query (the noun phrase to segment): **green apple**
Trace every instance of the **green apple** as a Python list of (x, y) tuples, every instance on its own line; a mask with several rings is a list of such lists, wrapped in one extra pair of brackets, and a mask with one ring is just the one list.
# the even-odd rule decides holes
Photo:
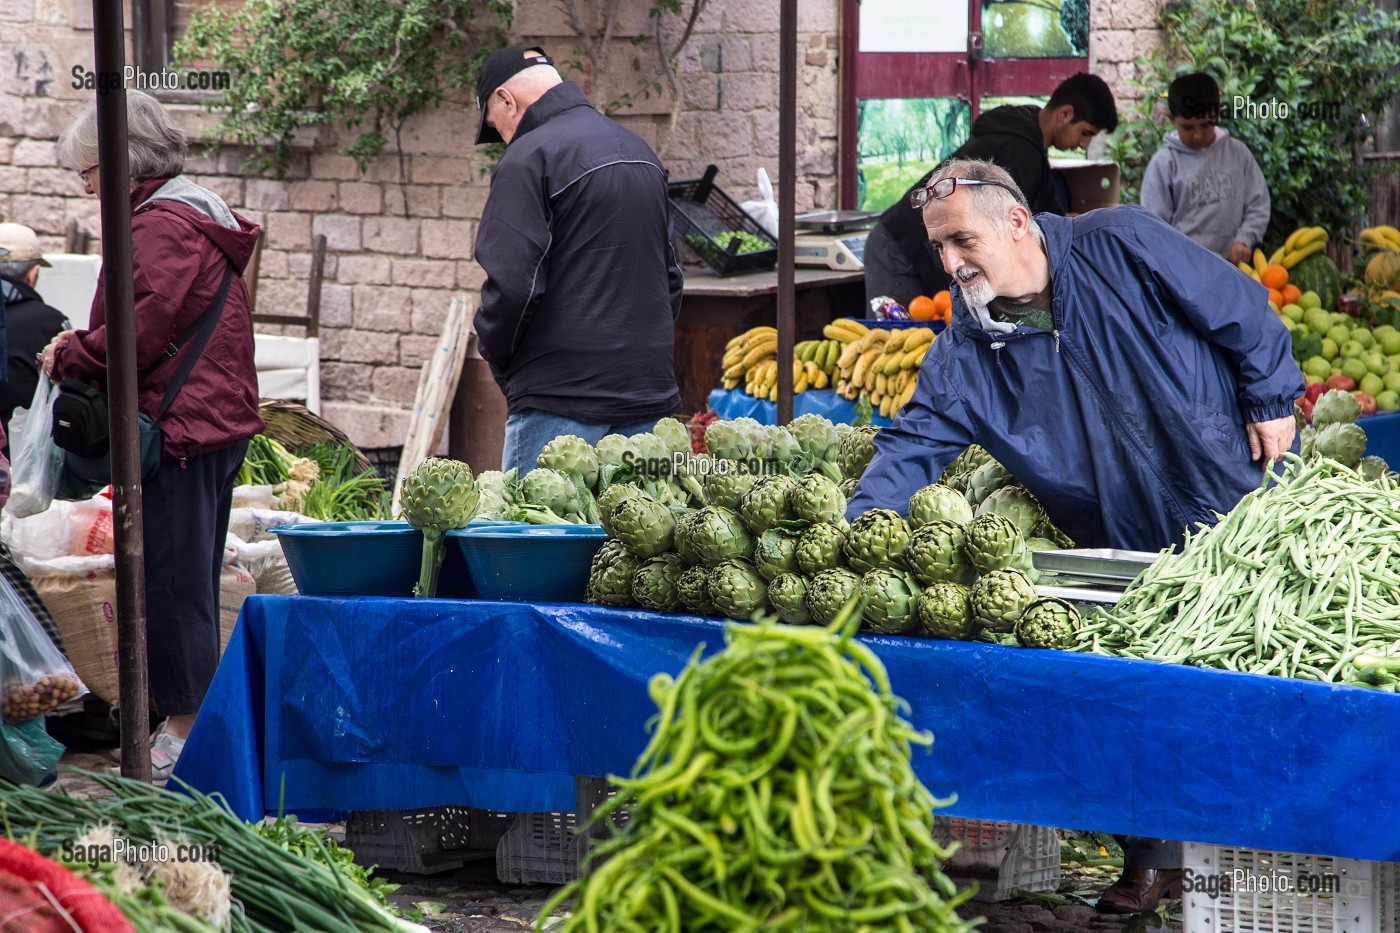
[(1341, 367), (1341, 373), (1349, 377), (1359, 385), (1362, 379), (1370, 374), (1364, 363), (1360, 359), (1354, 358), (1345, 358)]
[(1373, 351), (1363, 354), (1361, 359), (1366, 365), (1368, 370), (1374, 374), (1383, 377), (1391, 371), (1391, 365), (1389, 359), (1379, 352)]
[(1321, 309), (1321, 303), (1320, 296), (1314, 291), (1309, 290), (1302, 293), (1297, 303), (1305, 309)]
[(1354, 340), (1347, 340), (1339, 345), (1339, 352), (1342, 357), (1348, 359), (1359, 359), (1365, 352), (1365, 348), (1358, 342)]
[(1324, 333), (1332, 326), (1331, 318), (1329, 314), (1319, 308), (1314, 308), (1305, 311), (1304, 317), (1304, 321), (1313, 332)]
[(1324, 359), (1330, 361), (1336, 358), (1339, 352), (1339, 346), (1337, 342), (1330, 338), (1324, 338), (1322, 342), (1322, 346), (1320, 354)]
[(1355, 340), (1368, 350), (1372, 348), (1375, 344), (1373, 336), (1370, 330), (1364, 327), (1357, 327), (1352, 332), (1351, 339)]
[(1351, 338), (1352, 334), (1351, 329), (1341, 325), (1338, 325), (1329, 327), (1324, 336), (1339, 345), (1345, 344)]
[(1389, 356), (1396, 355), (1400, 355), (1400, 331), (1393, 330), (1387, 333), (1378, 335), (1383, 351)]
[(1391, 390), (1400, 391), (1400, 368), (1394, 368), (1389, 372), (1383, 378), (1387, 390)]
[(1378, 410), (1391, 411), (1400, 410), (1400, 393), (1392, 389), (1388, 389), (1376, 395), (1376, 402)]
[(1332, 374), (1331, 365), (1328, 360), (1320, 356), (1314, 356), (1303, 362), (1301, 368), (1305, 375), (1312, 376), (1319, 380), (1324, 380)]
[(1385, 391), (1385, 385), (1383, 379), (1379, 376), (1373, 373), (1367, 372), (1358, 382), (1358, 389), (1371, 395), (1376, 396)]
[(1300, 306), (1296, 304), (1286, 304), (1281, 310), (1281, 315), (1286, 318), (1298, 323), (1302, 322), (1304, 318), (1305, 310)]

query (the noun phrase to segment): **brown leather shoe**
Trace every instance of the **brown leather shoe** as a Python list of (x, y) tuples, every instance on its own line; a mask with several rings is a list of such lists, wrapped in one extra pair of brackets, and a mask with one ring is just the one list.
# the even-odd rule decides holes
[(1133, 869), (1125, 870), (1118, 880), (1101, 894), (1095, 906), (1096, 910), (1102, 913), (1121, 914), (1133, 914), (1154, 909), (1162, 898), (1175, 898), (1181, 896), (1183, 871), (1179, 869)]

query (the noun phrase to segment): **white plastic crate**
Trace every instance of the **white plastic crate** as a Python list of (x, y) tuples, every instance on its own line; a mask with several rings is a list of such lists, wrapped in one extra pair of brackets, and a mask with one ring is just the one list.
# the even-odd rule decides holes
[[(1187, 889), (1183, 895), (1183, 933), (1397, 933), (1400, 929), (1400, 864), (1191, 843), (1183, 845)], [(1211, 895), (1208, 889), (1213, 878), (1231, 878), (1231, 890)], [(1286, 886), (1277, 882), (1287, 878)]]
[(1018, 892), (1055, 892), (1060, 880), (1060, 846), (1057, 829), (1050, 827), (935, 816), (934, 836), (942, 844), (957, 841), (960, 845), (943, 870), (952, 880), (962, 883), (977, 882), (978, 889), (975, 899), (981, 901), (1001, 901), (1016, 896)]
[(514, 823), (500, 840), (496, 849), (497, 877), (504, 884), (565, 884), (578, 878), (581, 861), (589, 850), (592, 834), (580, 833), (580, 829), (587, 824), (593, 813), (612, 793), (606, 779), (584, 776), (576, 776), (576, 812), (518, 813)]
[(345, 843), (360, 864), (425, 875), (458, 869), (477, 853), (493, 850), (512, 822), (514, 814), (461, 807), (439, 807), (413, 810), (352, 810), (346, 822)]

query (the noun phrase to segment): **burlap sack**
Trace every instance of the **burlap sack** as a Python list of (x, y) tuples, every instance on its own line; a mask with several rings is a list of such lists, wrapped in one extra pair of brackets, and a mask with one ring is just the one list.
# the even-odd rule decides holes
[[(113, 570), (84, 575), (62, 573), (35, 575), (32, 582), (59, 629), (69, 659), (82, 681), (94, 695), (115, 707), (119, 697), (117, 660), (116, 585)], [(238, 565), (227, 565), (223, 568), (219, 603), (221, 651), (226, 647), (235, 625), (244, 598), (255, 591), (254, 578)]]

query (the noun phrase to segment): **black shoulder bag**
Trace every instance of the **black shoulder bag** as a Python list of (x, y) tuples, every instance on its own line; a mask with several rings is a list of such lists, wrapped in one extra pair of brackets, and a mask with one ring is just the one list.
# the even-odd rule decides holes
[[(56, 445), (65, 451), (64, 470), (85, 483), (104, 485), (111, 482), (109, 413), (106, 393), (78, 380), (69, 379), (59, 383), (59, 393), (54, 400), (52, 436)], [(138, 373), (138, 386), (177, 354), (192, 337), (196, 338), (191, 350), (181, 362), (164, 395), (159, 409), (154, 417), (139, 411), (142, 483), (151, 480), (160, 469), (163, 437), (157, 422), (165, 414), (203, 351), (223, 310), (234, 273), (234, 266), (229, 261), (218, 292), (209, 306), (194, 323), (169, 344), (163, 357)]]

